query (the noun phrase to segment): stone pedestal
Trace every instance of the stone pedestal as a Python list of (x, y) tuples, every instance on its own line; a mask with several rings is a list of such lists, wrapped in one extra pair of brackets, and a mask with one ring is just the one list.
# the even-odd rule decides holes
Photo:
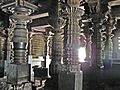
[(30, 65), (28, 64), (20, 64), (22, 65), (18, 64), (19, 65), (15, 64), (9, 64), (8, 66), (9, 70), (7, 72), (7, 77), (8, 75), (7, 79), (8, 77), (8, 82), (12, 84), (12, 85), (16, 85), (28, 82), (30, 79), (29, 74), (30, 76)]
[(82, 90), (82, 85), (83, 75), (82, 71), (78, 72), (65, 72), (67, 73), (63, 72), (65, 73), (60, 73), (59, 76), (58, 80), (59, 78), (58, 84), (59, 82), (58, 87), (59, 89), (57, 90)]

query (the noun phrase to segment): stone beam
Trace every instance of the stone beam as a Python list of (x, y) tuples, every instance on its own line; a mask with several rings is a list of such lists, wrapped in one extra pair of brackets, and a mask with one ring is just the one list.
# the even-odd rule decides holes
[(34, 27), (31, 27), (32, 31), (45, 32), (45, 28), (52, 27), (51, 25), (47, 24), (47, 25), (38, 26)]
[(37, 15), (31, 16), (29, 17), (32, 19), (36, 19), (45, 17), (49, 16), (48, 12), (40, 14)]
[[(7, 3), (3, 4), (3, 2), (0, 6), (1, 9), (6, 12), (11, 11), (15, 8), (15, 5), (16, 7), (19, 3), (20, 6), (23, 6), (32, 10), (33, 10), (33, 11), (38, 9), (38, 6), (35, 5), (26, 1), (22, 0), (17, 0), (17, 3), (16, 1), (9, 3), (5, 4)], [(19, 2), (18, 3), (18, 1), (19, 1)], [(40, 5), (40, 7), (41, 7), (41, 6)]]
[(111, 14), (113, 18), (120, 19), (120, 8), (119, 10), (120, 6), (120, 1), (118, 0), (111, 0), (108, 2), (109, 8), (110, 11), (111, 9)]
[(111, 6), (115, 6), (120, 5), (120, 1), (118, 0), (109, 0), (109, 3), (107, 3)]

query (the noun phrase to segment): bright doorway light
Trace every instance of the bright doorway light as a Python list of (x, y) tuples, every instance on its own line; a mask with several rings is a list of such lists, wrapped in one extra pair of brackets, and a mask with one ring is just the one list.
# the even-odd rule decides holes
[(78, 51), (79, 61), (80, 62), (85, 62), (86, 55), (86, 51), (85, 47), (80, 47)]

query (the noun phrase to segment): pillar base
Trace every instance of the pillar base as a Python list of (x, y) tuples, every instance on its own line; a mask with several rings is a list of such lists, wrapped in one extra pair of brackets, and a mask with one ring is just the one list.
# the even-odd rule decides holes
[(82, 70), (81, 72), (72, 72), (64, 73), (60, 73), (59, 78), (59, 86), (58, 84), (59, 88), (58, 90), (82, 90), (82, 86), (83, 76)]
[(58, 75), (54, 75), (56, 76), (52, 76), (52, 78), (48, 78), (46, 82), (45, 81), (45, 85), (44, 90), (58, 90)]
[(55, 76), (51, 78), (46, 81), (46, 85), (44, 90), (82, 90), (82, 86), (83, 76), (82, 70), (81, 72), (71, 72), (65, 73), (67, 72), (62, 72)]
[(16, 85), (24, 83), (29, 82), (30, 78), (30, 65), (28, 64), (8, 64), (7, 77), (8, 82), (13, 85)]

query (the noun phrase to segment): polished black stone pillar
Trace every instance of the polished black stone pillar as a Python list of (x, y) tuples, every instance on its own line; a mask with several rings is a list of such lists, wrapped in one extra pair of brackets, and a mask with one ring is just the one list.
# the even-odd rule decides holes
[(60, 4), (59, 0), (55, 0), (57, 1), (52, 1), (52, 4), (50, 10), (51, 23), (50, 23), (53, 27), (53, 32), (54, 34), (52, 38), (52, 47), (51, 51), (52, 49), (51, 58), (51, 62), (49, 68), (49, 70), (51, 78), (46, 81), (46, 83), (45, 90), (58, 90), (58, 78), (59, 74), (62, 70), (61, 58), (62, 56), (62, 41), (61, 32), (61, 28), (60, 30), (61, 25), (59, 17), (59, 12)]
[(13, 59), (12, 61), (14, 62), (10, 62), (12, 63), (7, 66), (9, 67), (7, 72), (8, 82), (10, 82), (12, 84), (17, 86), (18, 84), (22, 84), (23, 82), (27, 82), (29, 81), (30, 67), (27, 62), (27, 52), (28, 36), (28, 32), (26, 26), (27, 28), (27, 22), (29, 19), (27, 15), (29, 15), (29, 9), (26, 8), (21, 6), (16, 6), (18, 7), (15, 7), (14, 11), (14, 15), (13, 15), (9, 18), (14, 21), (15, 25), (15, 27), (13, 33), (13, 37), (12, 39), (13, 45), (12, 49), (13, 47)]

